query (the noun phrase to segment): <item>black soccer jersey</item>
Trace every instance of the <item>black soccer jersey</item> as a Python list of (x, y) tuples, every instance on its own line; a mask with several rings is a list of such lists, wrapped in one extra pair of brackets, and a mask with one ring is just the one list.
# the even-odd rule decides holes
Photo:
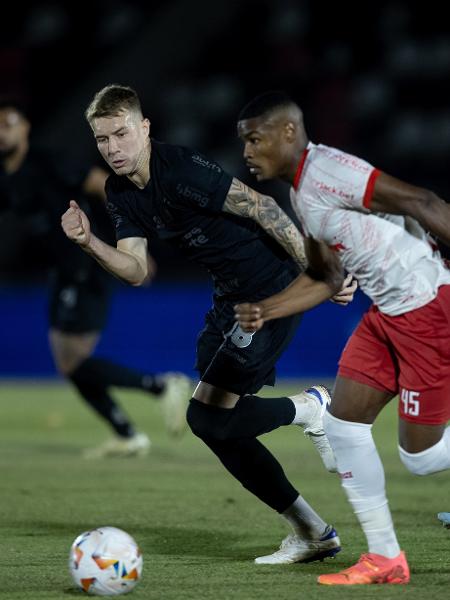
[(125, 176), (111, 175), (106, 184), (107, 208), (115, 226), (117, 240), (132, 237), (143, 237), (164, 240), (182, 251), (184, 256), (207, 269), (212, 274), (216, 294), (235, 300), (243, 298), (249, 299), (284, 268), (289, 258), (285, 251), (252, 220), (232, 215), (221, 210), (233, 179), (217, 163), (206, 158), (197, 152), (183, 147), (165, 144), (152, 140), (150, 166), (150, 179), (145, 188), (140, 189)]

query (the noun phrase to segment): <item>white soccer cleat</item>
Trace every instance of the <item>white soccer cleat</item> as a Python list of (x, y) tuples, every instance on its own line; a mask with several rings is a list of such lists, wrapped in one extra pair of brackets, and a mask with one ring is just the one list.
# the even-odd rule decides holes
[(341, 549), (339, 537), (333, 527), (328, 526), (324, 535), (319, 540), (306, 540), (295, 534), (288, 535), (282, 542), (279, 550), (270, 555), (262, 556), (255, 559), (255, 564), (281, 565), (282, 564), (305, 563), (317, 561), (322, 561), (326, 558), (333, 558)]
[(164, 376), (165, 388), (161, 398), (163, 412), (166, 428), (169, 434), (173, 436), (178, 436), (182, 434), (187, 427), (186, 414), (187, 409), (192, 393), (192, 387), (191, 380), (186, 376), (180, 373), (171, 373)]
[(450, 512), (439, 512), (437, 516), (438, 518), (442, 523), (445, 528), (450, 529)]
[(314, 412), (314, 416), (307, 422), (300, 425), (304, 429), (304, 433), (312, 442), (319, 454), (326, 468), (330, 472), (337, 472), (337, 467), (335, 457), (323, 428), (323, 417), (327, 408), (331, 401), (331, 397), (327, 388), (320, 385), (316, 385), (304, 390), (301, 394), (291, 397), (294, 403), (297, 398), (304, 402), (313, 402), (316, 406), (317, 410)]
[(84, 458), (89, 459), (99, 459), (115, 457), (120, 457), (124, 458), (145, 456), (150, 452), (151, 442), (147, 435), (143, 433), (136, 433), (132, 436), (127, 438), (123, 437), (115, 437), (105, 442), (97, 447), (85, 450), (83, 453)]

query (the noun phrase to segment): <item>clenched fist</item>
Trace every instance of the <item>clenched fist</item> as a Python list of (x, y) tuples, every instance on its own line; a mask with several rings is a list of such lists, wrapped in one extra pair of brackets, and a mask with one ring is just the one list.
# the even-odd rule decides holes
[(71, 200), (69, 208), (62, 216), (61, 221), (61, 225), (67, 237), (72, 241), (83, 247), (88, 246), (91, 238), (90, 222), (87, 216), (74, 200)]
[(261, 329), (264, 324), (263, 309), (261, 305), (253, 303), (242, 303), (234, 306), (235, 318), (239, 323), (239, 324), (244, 331), (249, 333), (253, 333)]
[(353, 300), (358, 284), (356, 280), (354, 280), (352, 275), (348, 274), (345, 279), (342, 286), (341, 290), (334, 296), (330, 300), (333, 302), (342, 306), (346, 306)]

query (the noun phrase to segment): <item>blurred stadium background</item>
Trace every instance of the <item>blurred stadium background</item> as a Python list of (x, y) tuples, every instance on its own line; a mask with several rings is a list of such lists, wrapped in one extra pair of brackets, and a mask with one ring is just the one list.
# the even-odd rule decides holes
[[(0, 59), (0, 94), (14, 94), (26, 105), (33, 127), (33, 142), (94, 163), (100, 160), (82, 112), (96, 90), (109, 82), (120, 82), (137, 88), (152, 124), (152, 135), (160, 140), (188, 145), (217, 159), (229, 171), (254, 186), (244, 168), (235, 129), (236, 116), (243, 104), (261, 90), (285, 88), (303, 106), (310, 138), (360, 155), (388, 172), (450, 197), (447, 162), (450, 148), (450, 31), (441, 5), (431, 2), (419, 4), (398, 0), (367, 5), (306, 0), (259, 0), (233, 1), (182, 0), (142, 2), (135, 0), (90, 1), (89, 6), (76, 2), (56, 2), (9, 3), (3, 11)], [(110, 319), (100, 348), (137, 366), (192, 371), (195, 337), (209, 303), (210, 287), (206, 276), (166, 247), (156, 244), (151, 248), (160, 267), (155, 284), (146, 289), (130, 289), (118, 283)], [(5, 241), (12, 238), (3, 229), (0, 255), (2, 338), (0, 353), (0, 376), (53, 376), (55, 372), (46, 341), (46, 280), (38, 249), (27, 249), (12, 256)], [(343, 310), (328, 303), (305, 317), (296, 340), (280, 363), (280, 376), (334, 375), (338, 354), (368, 301), (360, 293), (353, 306)], [(287, 191), (283, 185), (256, 186), (285, 202)]]
[[(363, 156), (383, 170), (449, 197), (448, 157), (450, 149), (450, 28), (444, 3), (395, 0), (366, 3), (305, 0), (95, 0), (88, 2), (38, 0), (3, 4), (0, 19), (0, 94), (20, 98), (33, 124), (32, 143), (96, 164), (100, 160), (82, 113), (96, 90), (113, 81), (137, 88), (156, 139), (191, 146), (216, 159), (244, 181), (286, 203), (287, 189), (282, 185), (255, 185), (244, 168), (235, 128), (237, 112), (253, 95), (268, 89), (285, 89), (304, 107), (309, 138)], [(144, 580), (132, 597), (160, 600), (230, 600), (230, 589), (237, 600), (295, 600), (301, 595), (316, 600), (325, 594), (315, 583), (317, 574), (331, 570), (327, 562), (265, 571), (256, 571), (251, 558), (274, 548), (285, 533), (280, 522), (224, 472), (206, 447), (190, 434), (175, 444), (167, 439), (156, 403), (146, 401), (139, 392), (120, 392), (126, 409), (152, 438), (153, 448), (148, 460), (81, 461), (81, 451), (104, 436), (106, 428), (67, 384), (58, 382), (47, 343), (47, 275), (41, 251), (10, 228), (0, 197), (0, 467), (3, 483), (0, 552), (5, 575), (0, 594), (5, 600), (57, 599), (76, 595), (67, 572), (67, 555), (71, 541), (80, 531), (109, 523), (130, 531), (142, 545), (146, 563)], [(147, 288), (131, 288), (116, 282), (108, 324), (97, 353), (143, 369), (192, 371), (196, 336), (211, 301), (208, 277), (169, 249), (156, 244), (151, 247), (160, 268), (155, 283)], [(435, 513), (448, 509), (448, 473), (442, 473), (423, 481), (407, 472), (399, 462), (396, 444), (396, 408), (393, 402), (377, 421), (374, 432), (386, 469), (391, 510), (413, 570), (413, 583), (404, 590), (410, 600), (445, 597), (449, 579), (448, 536), (439, 529)], [(322, 471), (317, 455), (296, 428), (284, 428), (270, 434), (265, 441), (281, 460), (293, 482), (339, 531), (345, 547), (332, 566), (338, 570), (354, 562), (365, 546), (363, 535), (336, 479)], [(344, 309), (327, 302), (306, 315), (294, 342), (279, 363), (279, 376), (331, 383), (340, 351), (369, 301), (360, 291), (352, 305)], [(364, 598), (393, 599), (391, 589), (364, 590)], [(329, 589), (326, 595), (331, 599), (342, 597), (341, 589)], [(298, 383), (280, 388), (287, 395), (298, 390)]]

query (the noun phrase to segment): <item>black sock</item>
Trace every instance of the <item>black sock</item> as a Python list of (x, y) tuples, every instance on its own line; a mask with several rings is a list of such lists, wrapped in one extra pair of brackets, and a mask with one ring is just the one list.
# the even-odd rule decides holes
[(295, 407), (292, 401), (288, 397), (270, 398), (261, 398), (257, 396), (242, 396), (233, 409), (221, 408), (205, 404), (194, 399), (190, 401), (187, 416), (189, 424), (193, 432), (200, 437), (206, 437), (219, 440), (254, 438), (282, 426), (291, 424), (295, 416)]
[(271, 431), (283, 425), (291, 424), (295, 415), (295, 408), (290, 398), (260, 398), (256, 396), (246, 396), (241, 398), (233, 409), (217, 408), (192, 399), (187, 412), (188, 422), (194, 434), (201, 438), (218, 457), (229, 472), (247, 489), (268, 505), (280, 513), (285, 511), (297, 498), (298, 492), (287, 479), (281, 466), (272, 454), (255, 438), (259, 435)]
[(276, 459), (262, 443), (255, 439), (246, 439), (221, 441), (201, 438), (216, 455), (228, 471), (248, 490), (273, 509), (280, 513), (284, 512), (295, 501), (299, 494), (287, 478), (280, 464)]
[(81, 395), (90, 406), (94, 410), (107, 421), (119, 436), (126, 437), (130, 437), (134, 435), (135, 431), (127, 416), (108, 393), (105, 386), (101, 383), (96, 381), (90, 373), (78, 368), (70, 375), (70, 379)]
[(77, 368), (77, 371), (82, 371), (84, 375), (98, 382), (102, 383), (104, 387), (115, 386), (117, 387), (141, 389), (148, 391), (154, 394), (159, 394), (164, 390), (165, 384), (156, 376), (152, 374), (146, 374), (140, 371), (123, 366), (103, 358), (89, 357)]

